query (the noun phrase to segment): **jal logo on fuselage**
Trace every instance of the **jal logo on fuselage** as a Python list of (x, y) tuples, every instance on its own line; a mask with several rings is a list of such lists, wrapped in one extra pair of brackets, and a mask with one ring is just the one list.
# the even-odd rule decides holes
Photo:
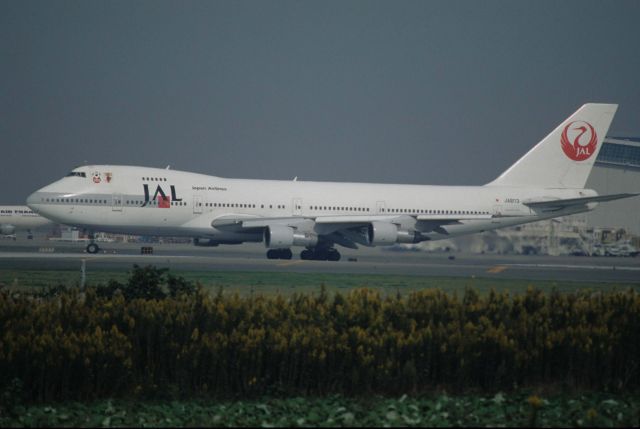
[(170, 196), (166, 194), (162, 187), (158, 184), (152, 197), (149, 188), (149, 184), (143, 184), (144, 196), (144, 202), (141, 207), (144, 207), (148, 205), (153, 201), (157, 201), (157, 206), (160, 208), (169, 208), (171, 205), (171, 201), (182, 201), (182, 198), (177, 198), (176, 190), (174, 185), (170, 185)]

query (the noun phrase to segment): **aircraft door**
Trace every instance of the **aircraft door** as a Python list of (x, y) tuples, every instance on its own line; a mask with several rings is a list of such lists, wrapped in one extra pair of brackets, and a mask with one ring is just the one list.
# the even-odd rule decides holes
[(386, 210), (386, 205), (385, 201), (377, 201), (376, 204), (376, 214), (385, 214)]
[(123, 206), (122, 194), (113, 194), (112, 197), (112, 211), (115, 211), (122, 212)]
[(501, 217), (504, 216), (505, 212), (505, 205), (503, 204), (499, 204), (499, 203), (493, 205), (493, 216), (497, 217)]
[(203, 211), (203, 199), (201, 196), (197, 195), (193, 197), (193, 213), (196, 214), (201, 214)]
[(302, 199), (300, 198), (294, 198), (292, 202), (292, 214), (295, 216), (300, 216), (302, 213)]

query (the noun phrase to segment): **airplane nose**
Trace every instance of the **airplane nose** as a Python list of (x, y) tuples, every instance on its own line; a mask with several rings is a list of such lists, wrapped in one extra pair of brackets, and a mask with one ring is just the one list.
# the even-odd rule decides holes
[(39, 191), (36, 191), (27, 197), (26, 202), (27, 206), (29, 206), (32, 210), (36, 211), (37, 205), (40, 201)]

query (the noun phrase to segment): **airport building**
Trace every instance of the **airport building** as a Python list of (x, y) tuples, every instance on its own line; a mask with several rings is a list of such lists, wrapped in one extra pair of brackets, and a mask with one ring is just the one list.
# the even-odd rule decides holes
[[(556, 255), (567, 254), (595, 254), (608, 252), (615, 243), (627, 242), (636, 250), (640, 250), (640, 196), (598, 204), (597, 208), (590, 212), (552, 220), (542, 221), (524, 225), (460, 237), (456, 239), (421, 243), (418, 247), (429, 251), (463, 251), (475, 253), (493, 253), (540, 254)], [(640, 193), (640, 138), (614, 137), (606, 137), (585, 187), (596, 190), (600, 195), (626, 193)]]
[[(544, 221), (496, 232), (489, 242), (508, 243), (506, 252), (525, 253), (530, 252), (554, 255), (563, 254), (593, 254), (598, 252), (605, 253), (605, 249), (618, 243), (627, 242), (636, 247), (640, 246), (640, 196), (598, 204), (597, 208), (590, 212), (553, 220)], [(606, 137), (585, 187), (596, 190), (600, 195), (625, 193), (640, 193), (640, 138), (614, 137)]]
[[(605, 141), (587, 182), (586, 187), (594, 189), (600, 194), (633, 193), (640, 193), (640, 138), (629, 138), (607, 137)], [(586, 223), (589, 228), (623, 229), (628, 233), (640, 237), (640, 197), (634, 197), (600, 204), (596, 209), (586, 215)]]

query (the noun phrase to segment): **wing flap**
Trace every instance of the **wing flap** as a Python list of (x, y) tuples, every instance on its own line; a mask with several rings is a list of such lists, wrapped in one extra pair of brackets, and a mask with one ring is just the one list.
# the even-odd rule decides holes
[(400, 214), (378, 215), (351, 215), (310, 216), (270, 217), (259, 217), (248, 215), (233, 214), (219, 217), (215, 219), (211, 222), (211, 226), (218, 228), (263, 228), (275, 224), (294, 226), (298, 224), (312, 222), (318, 225), (344, 225), (345, 228), (366, 224), (373, 222), (386, 222), (397, 223), (412, 218), (418, 221), (422, 221), (446, 224), (454, 223), (458, 221), (491, 219), (491, 215), (487, 214), (422, 214), (416, 215)]
[(417, 220), (422, 221), (451, 221), (474, 220), (478, 220), (491, 219), (492, 215), (488, 214), (426, 214), (421, 215), (417, 215)]

